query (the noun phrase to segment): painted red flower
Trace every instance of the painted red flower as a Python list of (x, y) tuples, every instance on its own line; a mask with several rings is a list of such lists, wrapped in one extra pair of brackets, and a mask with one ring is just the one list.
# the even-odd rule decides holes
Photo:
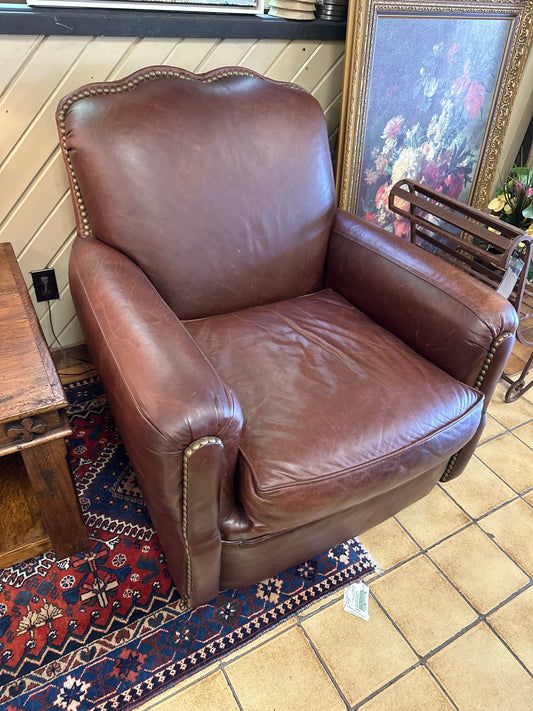
[(431, 161), (426, 167), (424, 174), (424, 182), (430, 187), (434, 189), (438, 189), (441, 184), (443, 177), (443, 170), (445, 167), (441, 161)]
[(465, 109), (466, 109), (468, 117), (472, 119), (479, 115), (485, 99), (485, 90), (483, 86), (477, 82), (473, 81), (470, 85), (464, 100)]
[(380, 187), (376, 193), (375, 202), (377, 209), (386, 209), (388, 206), (388, 202), (390, 191), (392, 186), (387, 183), (383, 183)]
[(464, 174), (450, 174), (446, 177), (444, 182), (446, 187), (446, 194), (451, 198), (458, 199), (463, 189), (464, 185)]

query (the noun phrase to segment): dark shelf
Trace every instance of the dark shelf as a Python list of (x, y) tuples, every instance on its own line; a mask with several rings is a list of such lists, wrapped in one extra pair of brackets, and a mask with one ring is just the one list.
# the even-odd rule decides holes
[(42, 8), (13, 4), (0, 4), (0, 34), (41, 35), (114, 36), (145, 37), (273, 39), (344, 40), (346, 29), (345, 22), (332, 22), (319, 19), (299, 22), (261, 16), (214, 13), (195, 13), (175, 11), (163, 11), (84, 8)]

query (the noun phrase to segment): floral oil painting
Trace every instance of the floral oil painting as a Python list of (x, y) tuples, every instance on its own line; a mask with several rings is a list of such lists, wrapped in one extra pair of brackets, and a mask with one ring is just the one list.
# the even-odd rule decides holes
[(500, 73), (508, 51), (512, 24), (508, 18), (434, 17), (385, 16), (377, 17), (368, 80), (367, 99), (356, 207), (357, 214), (408, 239), (408, 222), (398, 218), (386, 208), (391, 186), (402, 178), (410, 178), (468, 204), (473, 190), (501, 77)]

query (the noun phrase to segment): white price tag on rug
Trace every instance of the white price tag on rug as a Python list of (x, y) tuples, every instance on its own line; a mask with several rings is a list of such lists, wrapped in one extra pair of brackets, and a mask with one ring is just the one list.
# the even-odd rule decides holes
[(369, 620), (368, 604), (369, 598), (369, 588), (364, 582), (359, 582), (351, 585), (345, 589), (343, 607), (344, 611), (351, 613), (365, 620)]

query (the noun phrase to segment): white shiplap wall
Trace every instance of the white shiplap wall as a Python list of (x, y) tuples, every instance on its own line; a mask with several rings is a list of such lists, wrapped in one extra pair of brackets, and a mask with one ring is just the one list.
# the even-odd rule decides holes
[[(12, 242), (27, 284), (31, 284), (30, 270), (51, 266), (56, 269), (61, 299), (51, 303), (54, 329), (63, 346), (81, 342), (83, 337), (69, 292), (67, 269), (70, 247), (75, 234), (75, 226), (65, 171), (58, 144), (54, 113), (61, 97), (87, 82), (119, 78), (137, 69), (154, 64), (173, 65), (199, 72), (226, 65), (246, 66), (274, 79), (294, 81), (312, 92), (324, 109), (329, 128), (331, 144), (335, 145), (340, 113), (344, 50), (344, 42), (265, 40), (229, 40), (14, 36), (0, 34), (0, 242)], [(35, 304), (49, 344), (53, 340), (45, 304)]]

